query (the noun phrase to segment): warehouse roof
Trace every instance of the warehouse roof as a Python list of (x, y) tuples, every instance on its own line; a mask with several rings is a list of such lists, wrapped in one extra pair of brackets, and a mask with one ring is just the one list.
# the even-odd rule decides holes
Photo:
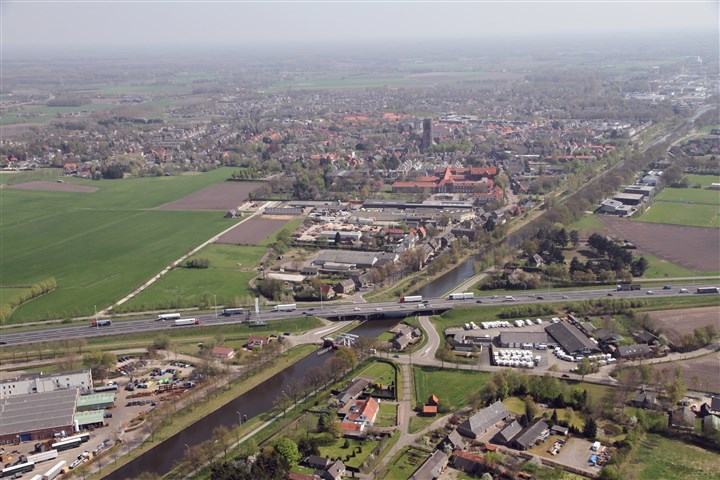
[(547, 343), (547, 334), (544, 332), (533, 332), (511, 331), (500, 331), (500, 344), (519, 343), (533, 343), (531, 344)]
[(374, 252), (345, 250), (322, 250), (314, 262), (321, 265), (328, 262), (344, 264), (367, 265), (373, 265), (377, 260), (378, 253)]
[(56, 428), (72, 425), (78, 391), (77, 389), (68, 389), (49, 392), (12, 396), (0, 400), (0, 436), (19, 434), (40, 430)]
[(101, 405), (115, 402), (115, 393), (111, 392), (103, 393), (98, 393), (87, 395), (80, 396), (78, 399), (77, 404), (78, 409), (82, 407), (87, 407), (95, 405)]
[(571, 354), (578, 352), (587, 353), (600, 351), (599, 347), (589, 340), (579, 329), (572, 325), (564, 322), (548, 325), (545, 330), (549, 334), (556, 340), (565, 351)]
[(89, 425), (99, 423), (103, 423), (104, 419), (105, 409), (101, 410), (95, 410), (75, 413), (75, 419), (79, 426)]

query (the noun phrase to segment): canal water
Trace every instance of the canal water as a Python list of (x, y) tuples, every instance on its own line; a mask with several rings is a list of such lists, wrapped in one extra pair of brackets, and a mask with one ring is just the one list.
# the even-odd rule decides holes
[[(330, 358), (331, 354), (319, 355), (314, 352), (233, 400), (224, 406), (161, 443), (131, 462), (105, 477), (114, 480), (122, 480), (135, 477), (145, 471), (155, 472), (162, 475), (168, 472), (178, 460), (182, 459), (187, 445), (191, 447), (204, 441), (211, 437), (212, 430), (219, 425), (236, 426), (239, 421), (238, 412), (250, 419), (271, 409), (275, 401), (287, 385), (303, 378), (308, 369), (321, 366)], [(398, 320), (374, 320), (366, 322), (349, 332), (363, 337), (374, 338), (393, 326)]]

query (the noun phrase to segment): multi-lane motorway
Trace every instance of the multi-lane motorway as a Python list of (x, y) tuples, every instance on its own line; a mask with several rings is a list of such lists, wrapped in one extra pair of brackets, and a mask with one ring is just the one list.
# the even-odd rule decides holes
[[(443, 311), (459, 306), (470, 306), (480, 308), (487, 306), (567, 302), (595, 299), (610, 299), (609, 294), (615, 299), (669, 297), (696, 295), (697, 285), (673, 285), (671, 289), (666, 290), (661, 287), (651, 289), (652, 295), (645, 289), (634, 291), (615, 291), (607, 288), (603, 289), (537, 292), (530, 294), (519, 292), (512, 293), (512, 300), (504, 295), (485, 295), (466, 300), (450, 300), (446, 298), (426, 298), (423, 303), (424, 307), (416, 303), (380, 302), (337, 305), (325, 304), (324, 308), (316, 307), (299, 308), (291, 312), (276, 312), (272, 310), (261, 310), (258, 319), (268, 322), (296, 317), (300, 315), (312, 315), (331, 319), (376, 318), (402, 316)], [(7, 345), (18, 345), (82, 337), (110, 336), (167, 330), (177, 328), (198, 328), (194, 326), (175, 326), (173, 321), (157, 321), (155, 317), (141, 320), (113, 320), (112, 325), (104, 327), (93, 327), (88, 325), (38, 329), (29, 331), (11, 333), (7, 330), (2, 335), (2, 342)], [(200, 326), (216, 326), (241, 323), (245, 320), (245, 315), (226, 317), (206, 314), (196, 316), (200, 321)], [(687, 289), (688, 293), (680, 293), (682, 289)], [(253, 311), (252, 318), (256, 317)]]

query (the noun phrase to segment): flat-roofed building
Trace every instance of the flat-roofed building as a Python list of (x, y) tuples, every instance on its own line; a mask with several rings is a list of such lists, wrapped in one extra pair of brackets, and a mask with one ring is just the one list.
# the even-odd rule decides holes
[(500, 346), (504, 348), (522, 348), (526, 345), (531, 345), (535, 348), (542, 344), (547, 345), (548, 343), (548, 338), (546, 332), (531, 332), (509, 331), (501, 331), (499, 336)]
[(623, 205), (636, 206), (643, 202), (645, 196), (640, 193), (622, 193), (620, 194), (616, 194), (613, 199), (622, 203)]
[(87, 393), (92, 392), (92, 376), (90, 370), (84, 370), (50, 374), (34, 373), (36, 374), (24, 374), (11, 379), (5, 380), (0, 382), (0, 398), (4, 398), (8, 396), (47, 392), (66, 389), (80, 389), (80, 393)]
[(52, 437), (56, 433), (64, 432), (68, 434), (73, 433), (75, 408), (78, 397), (78, 388), (30, 394), (9, 396), (0, 400), (0, 443), (5, 443), (17, 441), (29, 441)]
[(313, 262), (316, 265), (323, 266), (328, 263), (332, 265), (347, 265), (354, 266), (358, 268), (370, 268), (378, 261), (378, 254), (375, 252), (344, 250), (322, 250)]

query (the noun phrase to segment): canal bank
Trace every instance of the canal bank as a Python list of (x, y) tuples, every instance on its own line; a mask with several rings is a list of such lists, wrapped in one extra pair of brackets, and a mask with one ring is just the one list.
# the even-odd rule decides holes
[[(116, 480), (134, 478), (146, 471), (157, 473), (162, 475), (170, 471), (175, 463), (184, 457), (185, 450), (210, 438), (215, 427), (222, 425), (232, 428), (238, 425), (241, 416), (250, 420), (272, 409), (276, 400), (287, 386), (303, 378), (306, 372), (313, 367), (321, 367), (332, 355), (319, 356), (313, 352), (267, 379), (186, 428), (163, 441), (116, 470), (101, 477)], [(395, 324), (398, 320), (374, 320), (362, 324), (349, 333), (368, 338), (374, 338)]]

